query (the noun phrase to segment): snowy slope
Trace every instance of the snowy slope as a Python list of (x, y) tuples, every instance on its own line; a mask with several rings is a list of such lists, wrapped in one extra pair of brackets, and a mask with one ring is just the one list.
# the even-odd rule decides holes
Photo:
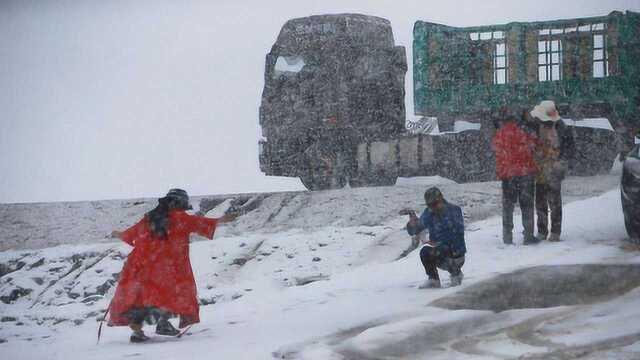
[[(437, 177), (399, 178), (394, 187), (346, 189), (318, 192), (289, 192), (257, 194), (202, 196), (192, 198), (192, 203), (196, 209), (202, 200), (233, 198), (240, 196), (259, 196), (264, 197), (258, 208), (218, 234), (223, 236), (253, 233), (278, 232), (293, 228), (314, 229), (332, 224), (338, 226), (368, 226), (380, 224), (397, 215), (398, 211), (407, 207), (417, 209), (423, 208), (422, 195), (427, 186), (438, 185), (450, 200), (464, 207), (467, 220), (474, 221), (484, 219), (498, 211), (500, 204), (500, 184), (496, 182), (457, 184), (447, 179)], [(0, 204), (0, 251), (10, 249), (35, 249), (64, 244), (82, 244), (113, 241), (105, 237), (113, 230), (125, 228), (133, 224), (157, 203), (155, 198), (82, 202), (21, 204)], [(611, 174), (593, 177), (571, 177), (563, 185), (563, 198), (568, 202), (598, 194), (618, 186), (620, 174), (614, 170)]]
[[(26, 359), (105, 359), (131, 357), (162, 359), (184, 358), (267, 359), (272, 357), (314, 359), (375, 358), (482, 358), (493, 359), (526, 355), (532, 358), (547, 351), (582, 351), (592, 358), (640, 358), (637, 334), (639, 320), (637, 290), (597, 304), (533, 310), (514, 310), (497, 314), (476, 310), (446, 310), (429, 306), (431, 301), (504, 273), (528, 266), (593, 263), (640, 263), (640, 255), (623, 248), (624, 231), (618, 189), (599, 196), (566, 205), (564, 241), (556, 244), (545, 243), (535, 247), (503, 246), (498, 236), (501, 232), (500, 219), (494, 216), (467, 224), (468, 259), (464, 269), (466, 275), (463, 287), (423, 291), (415, 288), (424, 278), (416, 250), (406, 258), (394, 261), (410, 240), (402, 230), (406, 219), (393, 214), (377, 224), (359, 225), (327, 223), (323, 226), (304, 228), (295, 223), (295, 214), (289, 217), (296, 225), (287, 230), (232, 234), (232, 229), (210, 241), (192, 243), (191, 256), (199, 292), (202, 322), (193, 328), (193, 335), (178, 339), (155, 337), (150, 345), (138, 346), (128, 344), (128, 328), (105, 328), (101, 345), (95, 345), (97, 320), (113, 293), (113, 278), (121, 269), (124, 257), (130, 249), (125, 244), (111, 243), (61, 246), (36, 250), (7, 251), (0, 253), (0, 263), (15, 268), (19, 261), (24, 263), (21, 269), (0, 277), (0, 296), (8, 296), (18, 288), (33, 290), (9, 304), (0, 303), (0, 338), (6, 340), (0, 346), (3, 357)], [(317, 206), (326, 213), (338, 211), (330, 200), (341, 192), (326, 192), (327, 199)], [(383, 199), (388, 188), (368, 189), (369, 194), (380, 192)], [(465, 334), (473, 343), (460, 343), (457, 333)], [(525, 331), (539, 329), (531, 323), (539, 324), (542, 330), (532, 337)], [(366, 200), (358, 200), (353, 206), (357, 208)], [(436, 337), (430, 329), (440, 329)]]

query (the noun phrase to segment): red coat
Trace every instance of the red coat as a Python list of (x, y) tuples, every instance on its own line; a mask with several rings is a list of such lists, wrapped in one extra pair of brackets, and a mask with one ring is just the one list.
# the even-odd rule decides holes
[(189, 235), (193, 232), (212, 240), (218, 220), (188, 214), (182, 210), (171, 210), (169, 214), (169, 224), (166, 239), (159, 239), (152, 233), (146, 216), (139, 222), (122, 233), (121, 239), (134, 247), (126, 261), (110, 306), (110, 314), (109, 324), (117, 326), (128, 325), (127, 311), (134, 307), (157, 307), (180, 316), (180, 327), (199, 322), (199, 307), (196, 295), (196, 288), (189, 257)]
[(495, 151), (496, 163), (496, 173), (498, 178), (502, 180), (506, 180), (513, 177), (520, 176), (535, 175), (537, 172), (537, 167), (534, 158), (534, 153), (537, 139), (533, 136), (528, 134), (513, 122), (508, 122), (497, 131), (493, 139), (493, 146)]

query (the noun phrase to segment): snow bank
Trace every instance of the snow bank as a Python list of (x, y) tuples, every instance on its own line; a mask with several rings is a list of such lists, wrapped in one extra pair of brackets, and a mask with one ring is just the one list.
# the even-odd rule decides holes
[[(348, 189), (314, 192), (292, 192), (253, 194), (237, 194), (193, 197), (191, 201), (197, 211), (201, 202), (206, 205), (213, 201), (217, 206), (209, 215), (213, 217), (218, 216), (231, 205), (230, 199), (250, 198), (256, 201), (253, 210), (239, 218), (237, 222), (219, 231), (217, 236), (236, 236), (249, 233), (272, 233), (286, 231), (292, 228), (316, 229), (331, 225), (346, 227), (379, 225), (396, 216), (401, 209), (408, 208), (419, 210), (424, 208), (422, 196), (427, 187), (438, 185), (448, 199), (463, 206), (467, 221), (482, 220), (496, 213), (501, 205), (500, 182), (457, 184), (448, 179), (437, 177), (418, 177), (414, 178), (400, 178), (394, 187)], [(37, 249), (63, 244), (108, 243), (114, 241), (106, 236), (114, 229), (123, 229), (133, 224), (156, 205), (156, 199), (132, 199), (85, 202), (25, 204), (0, 204), (0, 251), (11, 249)], [(619, 185), (619, 167), (618, 172), (603, 176), (569, 178), (563, 184), (564, 201), (569, 202), (602, 193)], [(205, 240), (196, 236), (195, 241)]]
[(586, 127), (590, 128), (603, 129), (607, 130), (614, 131), (614, 130), (609, 120), (605, 118), (589, 118), (585, 119), (578, 120), (566, 119), (562, 119), (566, 124), (578, 127)]

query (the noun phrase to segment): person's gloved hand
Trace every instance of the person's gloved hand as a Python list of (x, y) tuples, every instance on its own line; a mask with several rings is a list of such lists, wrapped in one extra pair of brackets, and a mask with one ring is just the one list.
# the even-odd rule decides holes
[(561, 181), (565, 178), (568, 166), (566, 161), (562, 160), (561, 161), (557, 161), (552, 164), (552, 166), (550, 174), (550, 179), (548, 179), (552, 182), (557, 182)]
[(225, 213), (223, 216), (218, 219), (218, 223), (222, 223), (220, 224), (232, 222), (240, 215), (237, 213)]
[(564, 160), (559, 160), (561, 161), (556, 161), (553, 165), (554, 172), (555, 171), (559, 173), (564, 173), (568, 167), (568, 165), (566, 161)]

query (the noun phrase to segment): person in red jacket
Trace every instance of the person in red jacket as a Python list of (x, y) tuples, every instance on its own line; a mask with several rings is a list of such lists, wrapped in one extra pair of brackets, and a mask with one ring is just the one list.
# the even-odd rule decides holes
[(130, 326), (133, 332), (130, 338), (130, 342), (143, 342), (149, 339), (142, 330), (143, 321), (147, 318), (155, 315), (159, 320), (155, 332), (161, 335), (176, 335), (180, 332), (172, 326), (168, 319), (173, 315), (180, 315), (180, 328), (199, 322), (199, 306), (196, 295), (196, 286), (189, 258), (189, 234), (194, 233), (212, 239), (217, 225), (234, 220), (235, 216), (227, 215), (217, 219), (191, 215), (185, 211), (190, 209), (188, 193), (181, 189), (171, 189), (165, 197), (159, 199), (157, 207), (149, 212), (137, 223), (123, 232), (113, 231), (112, 236), (117, 237), (134, 247), (126, 261), (110, 306), (109, 326)]
[(524, 230), (524, 245), (536, 244), (540, 241), (534, 236), (534, 208), (535, 176), (537, 172), (537, 168), (534, 157), (536, 142), (536, 137), (524, 130), (519, 121), (524, 124), (525, 114), (511, 112), (505, 109), (501, 109), (496, 122), (497, 131), (492, 141), (495, 153), (496, 163), (496, 171), (498, 179), (502, 181), (503, 205), (503, 243), (508, 244), (513, 244), (513, 214), (515, 203), (519, 202), (522, 214), (522, 219)]

